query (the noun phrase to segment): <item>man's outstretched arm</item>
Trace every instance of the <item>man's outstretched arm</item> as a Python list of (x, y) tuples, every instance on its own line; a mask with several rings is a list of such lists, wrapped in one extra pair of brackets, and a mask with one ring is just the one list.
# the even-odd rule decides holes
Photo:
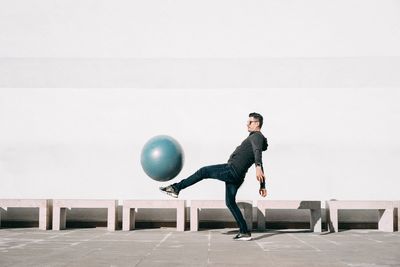
[(267, 193), (265, 186), (265, 176), (262, 161), (262, 146), (264, 141), (261, 137), (254, 136), (254, 138), (251, 138), (251, 142), (254, 155), (255, 162), (256, 168), (256, 177), (260, 184), (259, 194), (264, 197), (268, 194)]
[[(267, 191), (265, 185), (265, 176), (264, 171), (262, 166), (256, 166), (256, 172), (262, 171), (261, 172), (260, 177), (261, 175), (262, 179), (261, 182), (259, 179), (260, 186), (259, 190), (259, 194), (263, 197), (265, 197), (267, 195)], [(258, 180), (258, 176), (257, 174), (257, 178)]]

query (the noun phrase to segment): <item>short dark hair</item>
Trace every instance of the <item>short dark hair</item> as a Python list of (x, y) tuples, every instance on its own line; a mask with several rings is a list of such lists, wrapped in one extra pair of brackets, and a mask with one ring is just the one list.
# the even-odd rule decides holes
[(249, 114), (249, 117), (253, 117), (255, 119), (259, 122), (259, 127), (261, 128), (263, 124), (263, 116), (261, 114), (254, 112), (253, 112)]

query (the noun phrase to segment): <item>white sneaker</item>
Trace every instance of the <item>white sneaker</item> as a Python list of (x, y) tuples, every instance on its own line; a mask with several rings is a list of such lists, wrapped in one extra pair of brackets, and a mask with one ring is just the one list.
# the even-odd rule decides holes
[(171, 196), (175, 198), (178, 198), (179, 192), (174, 189), (170, 184), (169, 186), (163, 187), (161, 187), (159, 188), (161, 192), (166, 193), (166, 194)]

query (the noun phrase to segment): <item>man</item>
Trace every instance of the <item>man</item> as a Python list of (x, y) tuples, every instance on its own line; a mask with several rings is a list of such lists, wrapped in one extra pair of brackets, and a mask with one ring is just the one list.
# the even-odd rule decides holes
[(251, 233), (247, 226), (242, 214), (235, 201), (237, 191), (243, 182), (246, 174), (251, 165), (255, 164), (256, 168), (256, 177), (260, 184), (259, 194), (264, 198), (267, 194), (265, 183), (265, 179), (262, 162), (262, 151), (266, 150), (268, 146), (267, 140), (260, 131), (263, 124), (263, 117), (257, 113), (250, 113), (247, 125), (249, 135), (235, 150), (231, 155), (227, 163), (203, 167), (187, 178), (166, 187), (160, 187), (161, 191), (173, 197), (177, 198), (180, 191), (206, 178), (218, 179), (225, 182), (226, 194), (225, 196), (226, 204), (236, 221), (239, 227), (239, 233), (233, 238), (236, 240), (242, 240), (246, 241), (251, 240)]

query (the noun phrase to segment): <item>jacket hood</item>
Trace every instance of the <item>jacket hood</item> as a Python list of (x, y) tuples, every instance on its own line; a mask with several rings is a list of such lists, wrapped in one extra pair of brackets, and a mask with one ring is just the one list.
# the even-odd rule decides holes
[(259, 131), (253, 131), (255, 132), (251, 132), (250, 135), (254, 134), (258, 134), (262, 136), (263, 140), (262, 151), (266, 151), (268, 147), (268, 142), (266, 137)]
[(264, 140), (262, 150), (265, 151), (267, 150), (268, 146), (267, 138), (263, 136)]

